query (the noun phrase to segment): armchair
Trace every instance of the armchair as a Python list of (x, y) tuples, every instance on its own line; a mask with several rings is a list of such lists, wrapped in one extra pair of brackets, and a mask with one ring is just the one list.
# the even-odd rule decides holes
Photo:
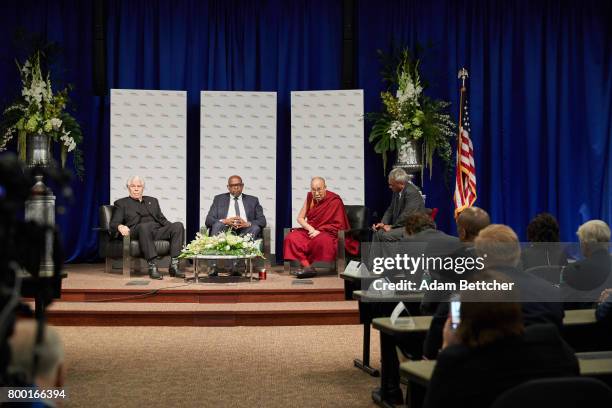
[[(335, 269), (338, 274), (343, 272), (347, 264), (347, 260), (357, 260), (361, 258), (361, 245), (359, 248), (359, 253), (355, 256), (347, 255), (345, 248), (346, 236), (352, 237), (360, 242), (364, 242), (368, 240), (369, 234), (370, 213), (368, 208), (362, 205), (344, 205), (351, 229), (338, 231), (337, 251), (336, 262), (323, 265), (331, 270)], [(290, 273), (291, 261), (284, 261), (284, 272)], [(292, 230), (289, 228), (284, 228), (284, 238)], [(315, 264), (315, 267), (320, 265)]]
[[(99, 238), (99, 256), (105, 259), (105, 273), (112, 273), (114, 260), (121, 260), (121, 267), (124, 278), (131, 278), (131, 272), (134, 268), (133, 262), (143, 260), (138, 241), (132, 241), (129, 235), (122, 237), (115, 231), (110, 231), (110, 222), (116, 206), (110, 205), (102, 205), (99, 210), (99, 226), (98, 230)], [(169, 264), (170, 246), (170, 242), (166, 240), (156, 240), (155, 245), (158, 257), (165, 268)]]

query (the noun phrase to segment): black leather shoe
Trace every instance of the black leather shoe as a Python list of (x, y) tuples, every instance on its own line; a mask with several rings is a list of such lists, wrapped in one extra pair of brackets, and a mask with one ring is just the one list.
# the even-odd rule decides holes
[(312, 278), (316, 276), (317, 275), (316, 271), (313, 267), (309, 266), (307, 267), (306, 267), (302, 270), (297, 272), (295, 275), (297, 279), (303, 279)]
[(170, 277), (185, 278), (185, 274), (179, 268), (179, 264), (178, 259), (173, 259), (170, 264), (168, 271)]
[(152, 265), (151, 262), (148, 266), (148, 273), (150, 278), (152, 279), (159, 280), (163, 279), (162, 275), (158, 272), (157, 266), (153, 263)]
[(403, 393), (402, 393), (401, 389), (397, 389), (390, 391), (386, 391), (384, 398), (381, 394), (381, 388), (377, 387), (371, 392), (372, 399), (378, 406), (387, 407), (393, 407), (396, 405), (404, 405)]

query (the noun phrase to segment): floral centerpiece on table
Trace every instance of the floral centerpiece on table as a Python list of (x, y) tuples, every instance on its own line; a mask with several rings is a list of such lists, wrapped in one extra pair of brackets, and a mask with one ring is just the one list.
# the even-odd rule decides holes
[(380, 93), (384, 109), (380, 112), (367, 113), (367, 117), (374, 123), (369, 138), (370, 142), (374, 144), (374, 150), (382, 155), (385, 172), (387, 163), (387, 153), (398, 150), (405, 144), (412, 141), (421, 143), (422, 153), (426, 167), (429, 167), (431, 176), (434, 152), (436, 153), (448, 167), (452, 166), (451, 153), (452, 155), (451, 142), (456, 136), (455, 130), (456, 126), (446, 111), (451, 103), (445, 101), (432, 99), (424, 95), (424, 87), (419, 70), (420, 60), (413, 58), (408, 50), (404, 48), (398, 56), (390, 61), (383, 71), (383, 78), (387, 85), (387, 90)]
[(263, 257), (261, 250), (261, 239), (255, 240), (250, 233), (243, 236), (236, 235), (230, 230), (211, 236), (207, 234), (196, 233), (196, 238), (187, 245), (182, 251), (178, 258), (189, 258), (198, 255), (223, 255), (246, 256)]
[(84, 171), (82, 153), (78, 147), (82, 140), (82, 133), (79, 125), (71, 114), (66, 111), (66, 106), (70, 102), (68, 94), (71, 88), (70, 86), (54, 93), (49, 73), (44, 74), (41, 64), (41, 52), (36, 52), (21, 65), (17, 62), (22, 84), (21, 96), (13, 103), (4, 110), (2, 119), (0, 123), (0, 151), (6, 150), (8, 142), (17, 135), (19, 156), (22, 161), (26, 161), (26, 148), (29, 136), (41, 134), (60, 144), (61, 150), (61, 163), (64, 168), (68, 152), (73, 152), (73, 162), (77, 175), (82, 176)]

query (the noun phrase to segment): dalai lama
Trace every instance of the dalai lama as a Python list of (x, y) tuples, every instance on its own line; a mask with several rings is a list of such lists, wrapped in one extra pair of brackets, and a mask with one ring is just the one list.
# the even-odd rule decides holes
[[(303, 269), (296, 274), (296, 278), (310, 278), (316, 276), (316, 272), (311, 264), (318, 261), (329, 262), (334, 262), (337, 254), (337, 243), (338, 231), (350, 228), (343, 202), (339, 195), (327, 190), (325, 180), (321, 177), (313, 177), (311, 181), (311, 189), (299, 213), (297, 220), (301, 227), (293, 230), (287, 235), (284, 241), (284, 260), (298, 260)], [(356, 254), (358, 250), (358, 242), (348, 237), (346, 241), (346, 250), (352, 254)]]

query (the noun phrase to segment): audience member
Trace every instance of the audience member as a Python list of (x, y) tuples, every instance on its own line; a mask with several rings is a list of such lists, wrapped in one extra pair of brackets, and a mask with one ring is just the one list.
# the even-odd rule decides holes
[[(406, 236), (400, 240), (401, 244), (397, 248), (403, 252), (408, 252), (410, 256), (418, 257), (422, 256), (434, 258), (448, 255), (458, 250), (461, 246), (459, 240), (455, 237), (447, 234), (437, 229), (435, 222), (431, 219), (430, 214), (424, 211), (419, 211), (407, 216), (405, 228)], [(417, 279), (420, 282), (423, 270), (411, 271), (412, 277)]]
[[(468, 207), (459, 214), (456, 221), (458, 236), (463, 245), (456, 251), (449, 256), (453, 258), (476, 258), (473, 242), (479, 232), (490, 224), (490, 216), (486, 211), (478, 207)], [(424, 345), (424, 355), (432, 357), (436, 355), (442, 340), (442, 329), (445, 321), (445, 317), (448, 312), (448, 308), (444, 307), (444, 316), (432, 322), (432, 329), (428, 331), (428, 336), (434, 336), (437, 338), (427, 338)], [(424, 298), (421, 304), (421, 312), (424, 314), (434, 314), (439, 306), (439, 302), (443, 301), (447, 301), (451, 293), (450, 291), (438, 292), (429, 291), (424, 294)], [(456, 283), (461, 279), (468, 279), (473, 271), (468, 269), (463, 274), (452, 273), (433, 272), (432, 277), (443, 282), (452, 282)], [(435, 349), (428, 349), (431, 345)]]
[(602, 291), (595, 313), (597, 321), (609, 327), (612, 327), (612, 288)]
[[(312, 265), (316, 261), (331, 262), (336, 260), (338, 231), (350, 228), (343, 202), (339, 195), (327, 190), (325, 180), (321, 177), (313, 177), (311, 181), (311, 190), (308, 194), (297, 218), (298, 222), (302, 228), (293, 229), (284, 239), (284, 260), (298, 260), (303, 268), (295, 274), (297, 278), (308, 278), (316, 276), (316, 272)], [(358, 242), (346, 236), (346, 250), (352, 254), (356, 254), (358, 249)]]
[[(522, 308), (514, 291), (461, 292), (460, 324), (456, 330), (452, 330), (449, 317), (444, 327), (443, 349), (439, 354), (425, 398), (424, 407), (429, 408), (463, 407), (470, 408), (489, 407), (501, 393), (524, 382), (537, 378), (573, 376), (579, 375), (578, 362), (572, 349), (562, 340), (556, 327), (550, 324), (524, 326)], [(510, 282), (501, 274), (491, 271), (474, 273), (473, 279), (503, 282)]]
[(210, 230), (210, 235), (216, 235), (221, 232), (230, 229), (234, 230), (238, 235), (242, 235), (250, 234), (254, 237), (258, 237), (261, 231), (266, 225), (266, 219), (261, 206), (257, 197), (249, 195), (243, 193), (244, 184), (240, 176), (236, 175), (229, 176), (227, 187), (228, 193), (220, 194), (215, 196), (207, 215), (205, 223)]
[(140, 249), (148, 263), (148, 272), (151, 279), (162, 279), (162, 275), (158, 271), (155, 261), (157, 255), (154, 240), (170, 240), (170, 248), (171, 262), (169, 268), (169, 276), (183, 278), (184, 274), (179, 268), (178, 257), (184, 244), (184, 227), (182, 223), (168, 221), (161, 211), (157, 198), (143, 195), (146, 180), (140, 176), (132, 176), (127, 181), (126, 186), (130, 196), (115, 201), (115, 209), (110, 224), (111, 232), (117, 231), (123, 236), (129, 236), (139, 242)]
[[(422, 345), (408, 339), (401, 341), (393, 337), (381, 334), (381, 358), (383, 369), (381, 375), (381, 387), (374, 390), (371, 395), (375, 401), (383, 400), (389, 403), (403, 403), (403, 398), (399, 382), (399, 360), (396, 351), (397, 346), (407, 357), (418, 358)], [(406, 230), (408, 237), (402, 240), (402, 244), (421, 241), (427, 242), (426, 252), (427, 256), (440, 257), (448, 256), (455, 257), (463, 256), (468, 257), (474, 257), (472, 245), (462, 245), (457, 238), (449, 236), (435, 229), (435, 224), (426, 213), (418, 212), (408, 216), (406, 223)], [(477, 207), (472, 207), (464, 210), (457, 219), (459, 238), (465, 243), (471, 243), (480, 230), (490, 223), (489, 216), (485, 211)], [(420, 306), (423, 313), (431, 313), (437, 310), (439, 301), (446, 301), (451, 292), (440, 292), (429, 291), (424, 294), (424, 300)], [(425, 344), (435, 344), (435, 350), (429, 354), (436, 355), (442, 341), (442, 330), (449, 308), (445, 308), (446, 314), (432, 325), (437, 325), (438, 329), (430, 330), (428, 335), (437, 336), (437, 339), (429, 339)], [(471, 273), (457, 274), (453, 272), (447, 273), (440, 271), (430, 271), (432, 279), (448, 282), (458, 282), (458, 277), (465, 278)]]
[[(560, 329), (563, 323), (564, 312), (559, 290), (546, 281), (520, 270), (520, 246), (517, 235), (509, 226), (497, 224), (491, 224), (480, 231), (474, 242), (477, 255), (483, 257), (486, 269), (494, 269), (504, 274), (508, 279), (512, 280), (520, 291), (521, 307), (525, 326), (540, 323), (553, 323)], [(428, 358), (436, 358), (437, 351), (440, 347), (442, 322), (447, 319), (449, 308), (448, 303), (440, 303), (435, 313), (423, 347), (424, 355)]]
[[(30, 319), (23, 319), (16, 322), (13, 334), (9, 340), (11, 351), (11, 358), (8, 370), (10, 375), (14, 378), (18, 378), (20, 383), (41, 388), (62, 388), (64, 384), (65, 374), (63, 345), (55, 327), (44, 325), (41, 344), (35, 345), (37, 334), (38, 324), (36, 320)], [(56, 406), (50, 401), (42, 400), (30, 406)]]
[(562, 286), (563, 296), (566, 303), (566, 308), (585, 308), (592, 307), (602, 290), (612, 286), (612, 259), (609, 252), (609, 245), (611, 233), (607, 224), (600, 220), (592, 220), (586, 222), (578, 228), (577, 234), (580, 242), (580, 249), (585, 258), (569, 265), (562, 271)]
[(527, 239), (531, 244), (523, 249), (521, 257), (524, 270), (535, 267), (542, 266), (562, 266), (567, 265), (567, 255), (563, 247), (559, 242), (559, 225), (555, 217), (548, 213), (540, 213), (531, 220), (527, 228)]

